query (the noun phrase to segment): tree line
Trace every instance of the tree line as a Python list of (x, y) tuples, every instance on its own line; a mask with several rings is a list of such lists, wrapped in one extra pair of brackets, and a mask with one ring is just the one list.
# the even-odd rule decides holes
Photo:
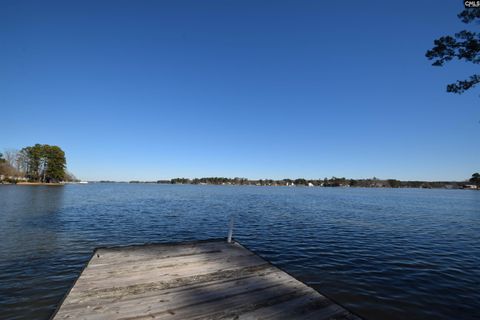
[(160, 180), (156, 183), (187, 184), (199, 184), (222, 185), (244, 185), (267, 186), (308, 186), (331, 187), (366, 187), (389, 188), (451, 188), (455, 189), (464, 188), (468, 182), (476, 186), (480, 189), (480, 175), (475, 172), (470, 180), (461, 182), (457, 181), (402, 181), (395, 179), (379, 179), (375, 177), (366, 179), (351, 179), (334, 177), (321, 179), (306, 179), (302, 178), (292, 179), (280, 179), (282, 180), (266, 179), (252, 180), (245, 178), (208, 177), (191, 179), (187, 178), (176, 178), (169, 180)]
[(65, 152), (59, 146), (44, 144), (36, 144), (33, 146), (28, 146), (19, 150), (7, 150), (3, 153), (0, 153), (0, 180), (5, 180), (11, 182), (15, 182), (19, 180), (32, 182), (53, 183), (64, 181), (71, 181), (76, 179), (66, 171), (66, 161)]

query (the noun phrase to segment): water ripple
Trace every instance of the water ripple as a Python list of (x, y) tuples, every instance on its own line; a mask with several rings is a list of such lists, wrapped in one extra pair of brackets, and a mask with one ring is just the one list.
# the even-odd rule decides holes
[(13, 186), (0, 186), (0, 314), (2, 319), (47, 319), (75, 279), (95, 247), (167, 241), (177, 241), (224, 237), (229, 214), (236, 215), (235, 237), (248, 247), (335, 300), (368, 319), (480, 319), (480, 192), (455, 190), (290, 188), (107, 184), (73, 185), (60, 188)]

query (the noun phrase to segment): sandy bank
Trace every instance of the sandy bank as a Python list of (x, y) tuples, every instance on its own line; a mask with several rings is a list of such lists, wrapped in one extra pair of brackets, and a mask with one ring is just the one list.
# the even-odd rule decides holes
[(65, 184), (63, 183), (51, 183), (33, 182), (17, 182), (16, 185), (32, 185), (49, 186), (62, 186)]

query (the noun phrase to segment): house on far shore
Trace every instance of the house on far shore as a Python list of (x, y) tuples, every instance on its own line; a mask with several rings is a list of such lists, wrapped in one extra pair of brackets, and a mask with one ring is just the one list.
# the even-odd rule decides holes
[(462, 188), (465, 189), (471, 189), (475, 190), (479, 188), (475, 185), (463, 185)]
[(28, 181), (28, 179), (24, 177), (18, 177), (12, 176), (0, 175), (0, 181), (8, 179), (14, 181), (20, 181), (24, 182)]

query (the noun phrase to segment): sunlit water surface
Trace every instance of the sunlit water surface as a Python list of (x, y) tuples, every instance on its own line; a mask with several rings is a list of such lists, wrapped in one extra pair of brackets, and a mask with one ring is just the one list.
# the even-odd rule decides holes
[(228, 215), (236, 215), (235, 237), (243, 244), (348, 308), (368, 319), (480, 319), (480, 191), (458, 190), (319, 188), (255, 187), (126, 184), (91, 184), (60, 186), (0, 186), (0, 319), (48, 319), (89, 258), (94, 247), (226, 237)]

